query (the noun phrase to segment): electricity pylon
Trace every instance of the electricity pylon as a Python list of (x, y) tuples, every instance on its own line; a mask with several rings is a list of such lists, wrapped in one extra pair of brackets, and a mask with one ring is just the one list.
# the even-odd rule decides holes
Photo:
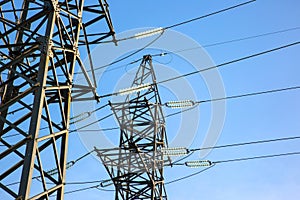
[(119, 147), (111, 149), (99, 149), (95, 147), (97, 154), (101, 159), (105, 167), (108, 172), (116, 190), (115, 199), (131, 200), (136, 199), (147, 199), (158, 200), (167, 199), (164, 183), (163, 171), (164, 165), (164, 160), (162, 150), (166, 145), (166, 140), (165, 121), (161, 106), (161, 102), (156, 83), (156, 79), (152, 63), (152, 59), (150, 55), (146, 55), (143, 59), (135, 77), (131, 88), (120, 91), (120, 94), (135, 93), (126, 95), (125, 102), (115, 103), (110, 103), (111, 108), (120, 126), (120, 134)]
[[(115, 35), (112, 25), (106, 0), (93, 1), (75, 0), (27, 0), (21, 1), (5, 0), (0, 2), (0, 73), (1, 77), (0, 84), (1, 103), (0, 108), (0, 167), (0, 199), (48, 199), (51, 195), (58, 199), (63, 199), (66, 174), (66, 163), (68, 144), (70, 109), (71, 101), (88, 99), (87, 97), (97, 98), (96, 91), (96, 83), (88, 74), (78, 52), (83, 49), (89, 56), (90, 46), (98, 43), (105, 38)], [(74, 70), (81, 70), (80, 73), (84, 73), (87, 85), (73, 87)]]

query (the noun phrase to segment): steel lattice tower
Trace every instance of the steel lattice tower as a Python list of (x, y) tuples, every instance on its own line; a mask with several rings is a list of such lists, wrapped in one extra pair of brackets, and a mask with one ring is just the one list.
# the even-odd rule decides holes
[(144, 87), (145, 90), (132, 94), (127, 95), (125, 102), (117, 103), (110, 103), (111, 108), (120, 126), (120, 139), (118, 148), (110, 149), (99, 149), (95, 147), (96, 152), (101, 159), (112, 180), (116, 190), (115, 199), (133, 200), (134, 199), (167, 199), (164, 183), (163, 173), (164, 161), (162, 150), (166, 145), (165, 121), (161, 107), (161, 102), (156, 83), (155, 73), (152, 64), (152, 59), (150, 55), (144, 56), (133, 82), (132, 88)]
[[(107, 4), (105, 0), (93, 1), (73, 0), (26, 0), (22, 1), (4, 0), (0, 2), (0, 85), (1, 102), (0, 111), (0, 154), (0, 198), (10, 199), (49, 199), (49, 195), (56, 195), (56, 199), (63, 199), (66, 174), (66, 164), (70, 118), (70, 107), (71, 101), (93, 99), (97, 97), (95, 91), (96, 84), (86, 71), (79, 55), (79, 49), (84, 49), (87, 56), (90, 50), (90, 45), (96, 44), (108, 37), (114, 35)], [(79, 72), (85, 74), (87, 85), (73, 87), (74, 71), (78, 68)]]

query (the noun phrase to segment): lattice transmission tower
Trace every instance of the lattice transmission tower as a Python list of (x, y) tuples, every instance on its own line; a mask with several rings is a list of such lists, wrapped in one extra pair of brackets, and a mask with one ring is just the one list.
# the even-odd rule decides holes
[[(108, 6), (105, 0), (92, 1), (88, 0), (26, 0), (22, 1), (4, 0), (0, 2), (0, 92), (1, 96), (0, 119), (0, 199), (49, 199), (49, 196), (53, 196), (57, 199), (63, 199), (66, 174), (66, 164), (70, 118), (70, 105), (72, 101), (93, 99), (97, 98), (96, 89), (96, 83), (92, 72), (85, 69), (78, 50), (88, 57), (91, 45), (95, 45), (105, 38), (113, 36), (114, 32), (109, 13)], [(73, 86), (73, 81), (75, 70), (80, 70), (85, 75), (86, 85)]]
[[(131, 88), (120, 91), (120, 94), (128, 94), (123, 102), (115, 103), (117, 102), (110, 103), (111, 108), (117, 120), (120, 127), (119, 148), (102, 149), (95, 147), (97, 154), (102, 161), (115, 187), (115, 199), (129, 200), (138, 199), (147, 199), (158, 200), (167, 199), (164, 183), (163, 171), (164, 169), (164, 156), (162, 151), (166, 146), (166, 140), (165, 121), (161, 105), (161, 101), (156, 83), (156, 79), (152, 63), (152, 59), (150, 55), (144, 56), (133, 82)], [(104, 182), (103, 184), (110, 184)]]

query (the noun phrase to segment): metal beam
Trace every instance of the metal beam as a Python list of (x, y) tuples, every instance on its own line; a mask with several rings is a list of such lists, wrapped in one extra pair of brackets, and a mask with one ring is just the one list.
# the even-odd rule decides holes
[(97, 155), (99, 156), (106, 168), (115, 186), (116, 192), (115, 199), (131, 200), (136, 199), (145, 199), (160, 200), (167, 199), (167, 197), (164, 185), (163, 169), (165, 160), (161, 151), (166, 145), (165, 119), (161, 107), (161, 102), (156, 83), (156, 79), (152, 63), (152, 59), (150, 55), (146, 55), (143, 59), (133, 81), (132, 87), (138, 86), (146, 83), (150, 83), (151, 87), (144, 91), (140, 91), (136, 93), (127, 95), (124, 102), (110, 103), (111, 108), (120, 126), (120, 134), (119, 147), (111, 149), (102, 149), (96, 148)]
[[(88, 52), (93, 44), (91, 38), (98, 40), (113, 35), (114, 31), (111, 24), (109, 13), (105, 10), (103, 1), (66, 0), (39, 0), (35, 1), (29, 0), (20, 1), (6, 0), (0, 2), (0, 78), (1, 95), (0, 108), (0, 135), (1, 139), (0, 156), (0, 193), (9, 199), (49, 199), (49, 195), (54, 195), (56, 199), (64, 199), (64, 184), (66, 176), (66, 170), (70, 116), (70, 111), (73, 94), (73, 79), (75, 68), (79, 68), (83, 74), (87, 72), (79, 56), (79, 51)], [(95, 77), (85, 76), (91, 95), (96, 96)], [(90, 28), (88, 34), (83, 29), (83, 24), (88, 22), (82, 22), (84, 13), (88, 15), (89, 22), (86, 28)], [(107, 27), (98, 26), (98, 17), (107, 23)], [(45, 169), (55, 169), (58, 173), (54, 175), (49, 173)], [(20, 182), (17, 187), (8, 184), (12, 182)], [(84, 98), (86, 93), (75, 95)], [(17, 136), (12, 138), (3, 136), (15, 135), (18, 132)], [(35, 180), (37, 176), (41, 178), (41, 182)], [(97, 36), (89, 36), (93, 33)], [(80, 40), (86, 38), (84, 42)]]

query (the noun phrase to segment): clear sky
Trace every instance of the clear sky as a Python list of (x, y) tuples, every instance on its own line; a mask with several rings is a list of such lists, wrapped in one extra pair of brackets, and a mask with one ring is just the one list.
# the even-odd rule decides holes
[[(300, 28), (276, 34), (214, 46), (206, 45), (299, 27), (300, 11), (300, 0), (258, 0), (252, 4), (171, 29), (167, 30), (163, 36), (145, 50), (114, 65), (108, 67), (107, 72), (103, 73), (97, 90), (100, 95), (113, 92), (117, 86), (116, 82), (120, 80), (122, 76), (132, 73), (139, 63), (108, 72), (112, 68), (124, 65), (141, 58), (145, 54), (157, 54), (165, 51), (159, 49), (160, 39), (174, 44), (173, 51), (196, 47), (196, 43), (207, 48), (185, 51), (184, 55), (191, 55), (195, 58), (203, 52), (207, 52), (207, 58), (211, 58), (211, 62), (219, 64), (276, 47), (299, 41), (300, 37)], [(218, 200), (229, 199), (233, 200), (248, 199), (264, 200), (299, 199), (300, 181), (300, 173), (299, 169), (300, 155), (239, 162), (221, 163), (198, 175), (166, 186), (168, 196), (170, 200), (193, 199), (201, 199)], [(300, 90), (282, 92), (230, 100), (226, 100), (226, 111), (224, 117), (224, 124), (215, 142), (219, 145), (295, 136), (300, 136), (300, 107), (299, 102)], [(300, 45), (298, 45), (262, 56), (222, 67), (217, 71), (222, 81), (226, 96), (256, 92), (300, 85), (300, 59), (299, 55)], [(144, 1), (132, 0), (130, 1), (108, 1), (113, 22), (117, 37), (122, 38), (122, 32), (131, 31), (137, 33), (132, 29), (152, 27), (164, 27), (244, 2), (239, 0), (181, 1), (160, 0)], [(208, 103), (199, 106), (197, 111), (187, 112), (183, 115), (168, 119), (166, 127), (170, 141), (175, 139), (181, 126), (180, 121), (188, 123), (197, 128), (185, 128), (183, 134), (195, 133), (194, 137), (190, 139), (188, 148), (196, 148), (201, 147), (212, 125), (212, 105)], [(300, 140), (294, 140), (212, 150), (204, 157), (196, 153), (186, 160), (208, 159), (212, 161), (300, 151)], [(67, 182), (101, 180), (109, 177), (101, 163), (92, 155), (81, 160), (68, 170)], [(171, 54), (164, 57), (155, 57), (153, 63), (155, 69), (160, 70), (165, 66), (179, 74), (190, 72), (196, 67), (205, 68), (206, 61), (200, 62), (192, 67), (191, 61), (182, 59), (179, 55)], [(208, 81), (209, 85), (205, 81), (205, 74), (200, 74), (183, 79), (193, 88), (194, 94), (186, 97), (195, 100), (210, 99), (213, 92), (208, 88), (214, 88), (214, 83)], [(114, 199), (114, 192), (100, 191), (96, 189), (91, 189), (66, 195), (64, 199)], [(78, 134), (74, 133), (70, 136), (69, 153), (69, 160), (73, 160), (89, 151), (83, 143)], [(176, 166), (165, 170), (165, 182), (202, 170), (188, 168), (183, 166)], [(172, 85), (164, 86), (159, 86), (163, 102), (175, 100), (176, 94), (172, 93)], [(109, 47), (107, 51), (102, 49), (95, 50), (93, 54), (97, 68), (99, 59), (118, 50), (122, 45), (115, 47)], [(195, 43), (185, 43), (180, 39), (167, 38), (175, 35), (174, 30)], [(101, 128), (115, 127), (114, 117), (100, 123)], [(113, 142), (118, 140), (118, 130), (103, 133)], [(66, 191), (88, 187), (96, 184), (66, 185)], [(140, 47), (147, 44), (157, 36), (139, 40)], [(97, 112), (98, 119), (110, 113), (110, 109)], [(93, 104), (95, 108), (105, 105), (110, 98), (104, 98), (99, 105)], [(129, 48), (124, 54), (111, 58), (116, 60), (134, 50)], [(158, 81), (164, 79), (169, 76), (161, 72), (158, 76)], [(212, 126), (223, 125), (222, 119), (217, 119)], [(165, 109), (167, 115), (175, 110)], [(195, 116), (200, 118), (195, 120)]]

